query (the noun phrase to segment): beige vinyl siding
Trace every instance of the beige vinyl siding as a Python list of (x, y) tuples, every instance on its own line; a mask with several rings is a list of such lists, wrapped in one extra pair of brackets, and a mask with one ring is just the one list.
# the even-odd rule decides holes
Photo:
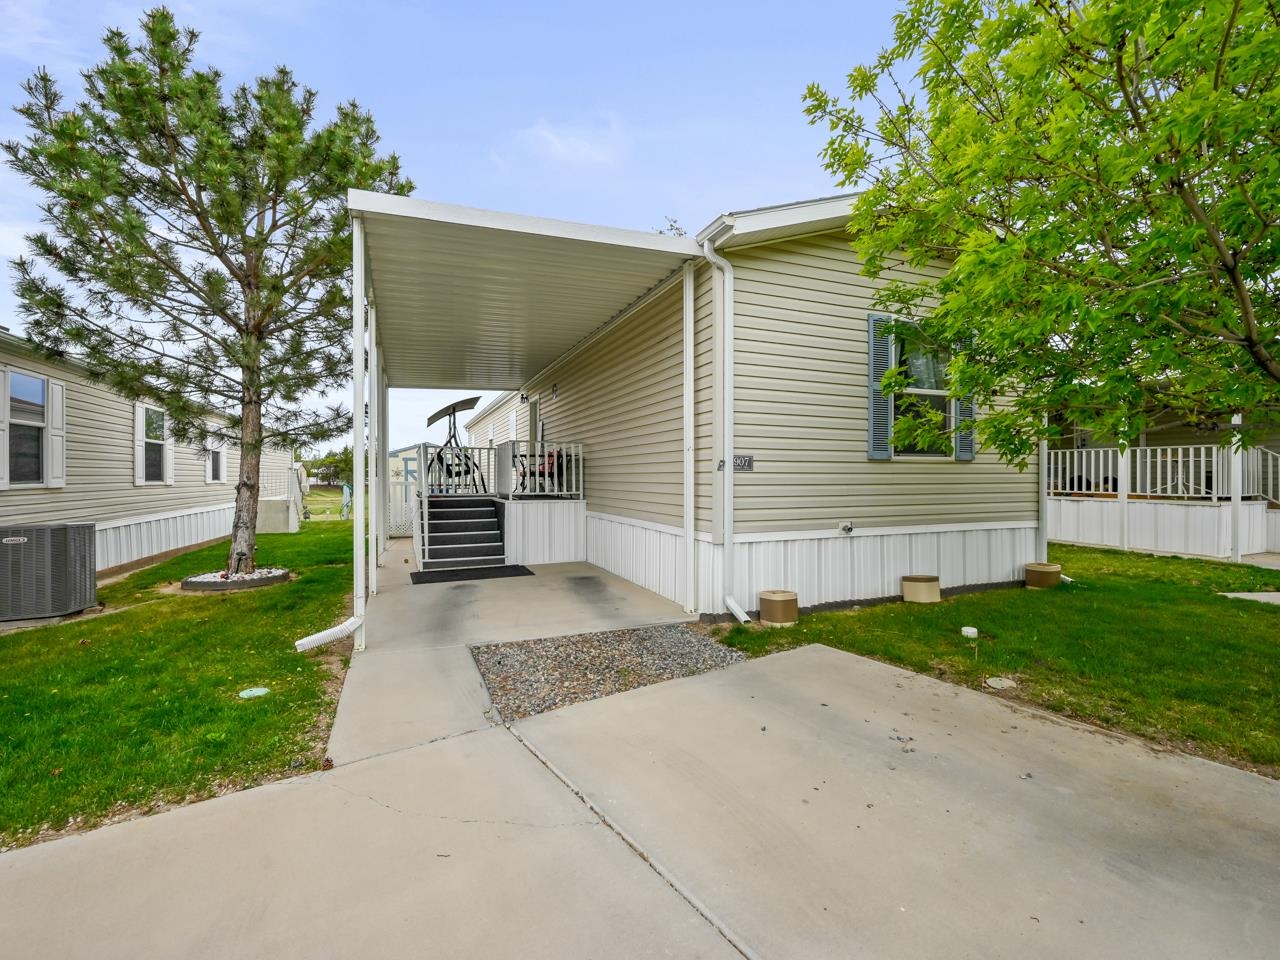
[(716, 433), (715, 428), (715, 350), (713, 269), (705, 262), (700, 262), (695, 272), (694, 379), (695, 498), (695, 523), (697, 531), (710, 532), (713, 526), (715, 466), (717, 461), (715, 446)]
[[(530, 382), (526, 392), (541, 399), (540, 413), (547, 442), (583, 442), (587, 510), (676, 526), (682, 525), (683, 493), (682, 410), (682, 286), (677, 280), (563, 362), (553, 366)], [(521, 405), (521, 435), (526, 436), (529, 405)], [(553, 383), (557, 389), (557, 399), (551, 399)]]
[[(874, 282), (864, 276), (844, 234), (835, 233), (776, 243), (731, 253), (735, 271), (735, 453), (755, 456), (754, 471), (735, 476), (735, 528), (739, 533), (831, 528), (849, 520), (859, 527), (1035, 520), (1039, 508), (1035, 467), (1021, 474), (982, 451), (971, 464), (937, 459), (878, 461), (867, 460), (868, 313), (873, 311)], [(898, 276), (920, 276), (904, 269)]]
[[(239, 450), (231, 443), (224, 451), (224, 483), (205, 483), (206, 462), (200, 450), (175, 443), (173, 455), (174, 484), (134, 486), (134, 404), (101, 385), (90, 382), (72, 368), (34, 358), (21, 351), (0, 350), (0, 364), (62, 381), (66, 386), (66, 484), (63, 488), (15, 487), (0, 491), (0, 524), (59, 522), (105, 522), (233, 503), (239, 468)], [(290, 468), (292, 457), (289, 451), (270, 449), (263, 452), (261, 474)]]
[(489, 426), (493, 426), (493, 443), (497, 444), (515, 438), (510, 435), (510, 413), (520, 407), (518, 390), (485, 410), (466, 425), (468, 442), (472, 446), (484, 447), (489, 445)]

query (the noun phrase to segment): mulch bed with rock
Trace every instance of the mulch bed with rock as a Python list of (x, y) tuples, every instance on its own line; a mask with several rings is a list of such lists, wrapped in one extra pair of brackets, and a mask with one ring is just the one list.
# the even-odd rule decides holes
[(547, 639), (474, 646), (471, 652), (488, 688), (492, 702), (505, 722), (516, 720), (561, 707), (676, 678), (690, 676), (727, 666), (744, 659), (742, 654), (685, 625), (664, 625), (644, 628), (593, 633)]

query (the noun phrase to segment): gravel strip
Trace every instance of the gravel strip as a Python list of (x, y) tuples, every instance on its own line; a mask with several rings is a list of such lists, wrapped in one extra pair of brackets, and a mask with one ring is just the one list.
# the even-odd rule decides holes
[(592, 633), (556, 638), (475, 646), (470, 649), (488, 688), (493, 703), (504, 720), (511, 721), (572, 704), (679, 677), (690, 676), (729, 665), (744, 659), (743, 654), (683, 625), (664, 625), (637, 629)]

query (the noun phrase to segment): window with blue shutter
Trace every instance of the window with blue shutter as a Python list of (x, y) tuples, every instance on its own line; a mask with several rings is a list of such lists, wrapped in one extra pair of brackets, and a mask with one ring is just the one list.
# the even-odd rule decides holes
[[(892, 427), (899, 403), (933, 406), (942, 413), (949, 428), (974, 419), (976, 408), (971, 399), (952, 401), (947, 396), (946, 371), (947, 355), (911, 349), (905, 341), (894, 337), (891, 331), (893, 318), (884, 314), (870, 314), (869, 323), (868, 460), (891, 460), (894, 456), (935, 457), (943, 458), (952, 455), (956, 461), (973, 461), (975, 451), (975, 437), (972, 429), (954, 430), (954, 451), (938, 447), (920, 447), (892, 443)], [(883, 377), (896, 363), (904, 366), (911, 384), (900, 394), (885, 396), (881, 384)]]

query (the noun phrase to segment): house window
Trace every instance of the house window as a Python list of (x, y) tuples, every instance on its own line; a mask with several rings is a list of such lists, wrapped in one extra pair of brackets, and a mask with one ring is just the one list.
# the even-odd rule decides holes
[(144, 411), (144, 480), (148, 483), (164, 483), (166, 479), (165, 474), (165, 412), (159, 409), (147, 407)]
[[(896, 343), (898, 365), (906, 369), (910, 384), (893, 397), (893, 416), (897, 419), (900, 409), (906, 412), (923, 404), (941, 412), (948, 432), (953, 425), (952, 406), (948, 398), (946, 372), (949, 359), (945, 353), (925, 351), (911, 346), (900, 337)], [(951, 457), (951, 450), (944, 446), (922, 446), (915, 443), (904, 443), (895, 438), (893, 444), (894, 455)]]
[(209, 468), (210, 472), (210, 482), (219, 483), (223, 482), (223, 474), (222, 451), (218, 449), (212, 449), (209, 454), (210, 460)]
[(45, 464), (44, 460), (48, 382), (45, 378), (15, 371), (8, 373), (9, 395), (7, 399), (9, 409), (8, 446), (9, 483), (14, 484), (43, 484), (45, 480)]

